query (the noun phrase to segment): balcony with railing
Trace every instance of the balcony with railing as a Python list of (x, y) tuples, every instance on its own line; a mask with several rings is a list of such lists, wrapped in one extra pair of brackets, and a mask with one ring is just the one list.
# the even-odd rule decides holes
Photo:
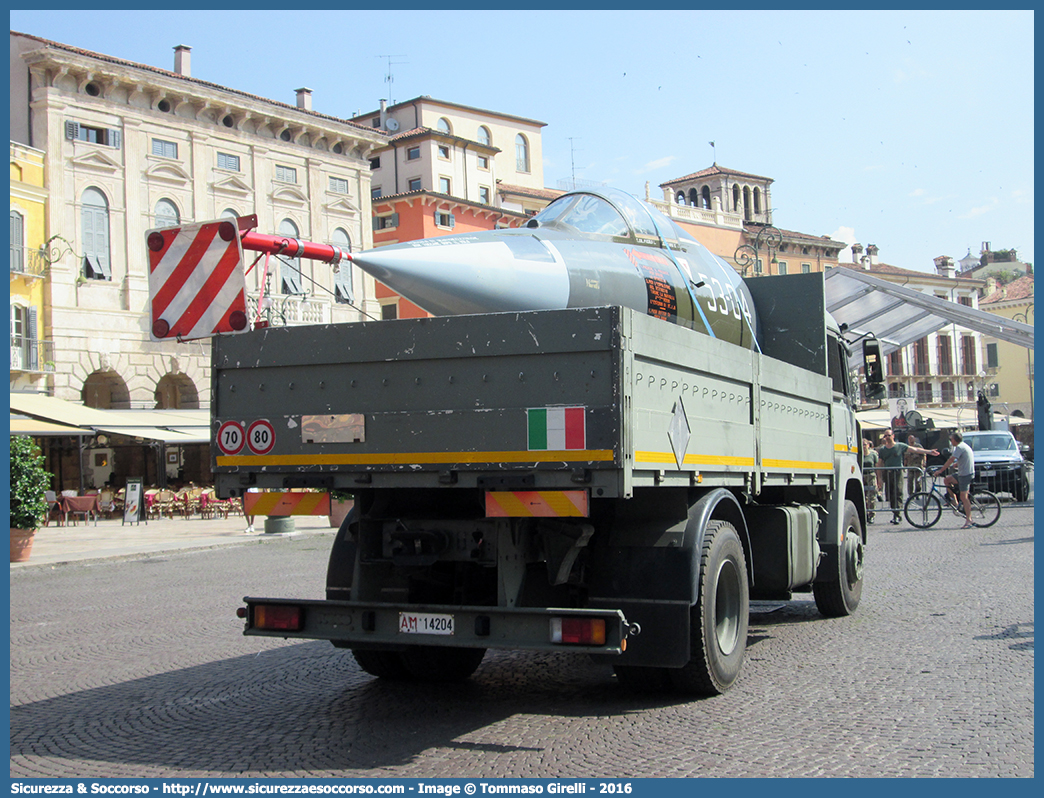
[(931, 366), (929, 360), (916, 360), (913, 365), (913, 376), (928, 376), (932, 374)]
[(42, 249), (35, 249), (28, 247), (11, 245), (10, 250), (10, 265), (11, 277), (22, 277), (28, 279), (41, 279), (47, 275), (49, 265), (46, 256), (46, 252)]
[[(304, 295), (291, 295), (267, 294), (262, 300), (261, 318), (272, 326), (297, 326), (330, 323), (332, 317), (330, 301)], [(247, 293), (247, 314), (251, 319), (256, 315), (260, 295), (256, 293)]]
[(54, 342), (50, 340), (37, 339), (13, 334), (11, 338), (11, 371), (35, 373), (53, 372), (55, 368), (54, 359)]

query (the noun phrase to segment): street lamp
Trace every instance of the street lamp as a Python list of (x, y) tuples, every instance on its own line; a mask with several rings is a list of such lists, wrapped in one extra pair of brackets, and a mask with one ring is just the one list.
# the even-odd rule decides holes
[[(1027, 375), (1029, 384), (1030, 414), (1031, 419), (1033, 419), (1033, 385), (1032, 350), (1027, 347)], [(1034, 309), (1034, 305), (1030, 304), (1026, 311), (1013, 314), (1012, 320), (1016, 321), (1020, 321), (1028, 325), (1032, 325), (1031, 319)]]
[(744, 278), (747, 274), (747, 269), (751, 264), (755, 264), (755, 275), (757, 272), (758, 254), (763, 247), (767, 247), (770, 255), (770, 263), (778, 263), (775, 253), (780, 247), (782, 243), (782, 233), (776, 228), (770, 224), (764, 224), (759, 230), (752, 244), (748, 243), (739, 245), (734, 254), (734, 262), (741, 268)]

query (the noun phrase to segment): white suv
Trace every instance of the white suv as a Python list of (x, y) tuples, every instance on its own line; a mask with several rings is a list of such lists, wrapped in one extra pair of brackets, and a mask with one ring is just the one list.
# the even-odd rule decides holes
[(1011, 493), (1015, 501), (1025, 501), (1029, 492), (1029, 483), (1026, 465), (1015, 439), (1010, 432), (1002, 430), (991, 431), (969, 431), (963, 433), (963, 438), (973, 450), (975, 461), (975, 482), (985, 485), (987, 489), (995, 493)]

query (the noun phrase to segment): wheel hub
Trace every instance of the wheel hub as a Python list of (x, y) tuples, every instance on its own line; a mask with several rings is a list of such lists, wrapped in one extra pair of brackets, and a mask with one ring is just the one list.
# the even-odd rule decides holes
[(844, 546), (844, 554), (845, 574), (850, 585), (860, 581), (862, 577), (864, 552), (861, 538), (856, 532), (850, 531), (846, 535)]

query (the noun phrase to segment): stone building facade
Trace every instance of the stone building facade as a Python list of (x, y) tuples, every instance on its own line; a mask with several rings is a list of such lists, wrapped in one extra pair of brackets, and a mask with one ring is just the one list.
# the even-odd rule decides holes
[[(148, 229), (230, 216), (257, 214), (259, 231), (360, 249), (371, 245), (369, 159), (389, 138), (381, 131), (311, 110), (311, 91), (298, 89), (295, 106), (262, 98), (191, 77), (190, 47), (176, 47), (174, 71), (126, 61), (12, 31), (10, 39), (11, 140), (42, 151), (46, 155), (47, 233), (66, 237), (73, 249), (50, 266), (46, 337), (53, 338), (55, 370), (48, 377), (47, 392), (59, 398), (112, 408), (207, 407), (209, 403), (209, 341), (153, 342), (149, 340), (149, 292), (145, 237)], [(289, 323), (359, 320), (363, 311), (380, 315), (372, 280), (353, 268), (336, 271), (315, 261), (272, 261), (268, 285), (276, 312)], [(256, 308), (263, 270), (257, 267), (247, 276), (248, 299)]]

